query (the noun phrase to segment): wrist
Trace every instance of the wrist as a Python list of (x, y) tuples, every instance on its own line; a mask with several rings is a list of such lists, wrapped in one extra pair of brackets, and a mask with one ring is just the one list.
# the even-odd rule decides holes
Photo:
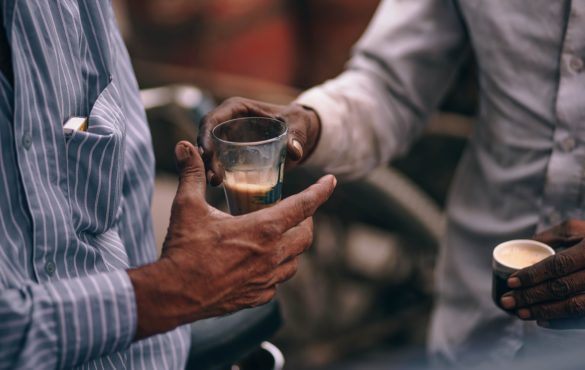
[(172, 330), (182, 324), (181, 319), (183, 315), (180, 311), (179, 298), (180, 293), (176, 291), (177, 283), (173, 281), (173, 271), (172, 266), (169, 266), (169, 261), (162, 259), (157, 262), (127, 271), (134, 289), (136, 301), (137, 317), (137, 325), (134, 340), (138, 340), (147, 337)]

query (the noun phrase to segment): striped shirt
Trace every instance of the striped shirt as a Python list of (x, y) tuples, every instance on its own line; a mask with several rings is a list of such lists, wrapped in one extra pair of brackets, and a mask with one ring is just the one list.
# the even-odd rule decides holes
[[(135, 297), (126, 269), (153, 261), (156, 255), (149, 210), (153, 186), (154, 162), (151, 140), (128, 55), (116, 25), (110, 2), (105, 0), (86, 1), (70, 0), (30, 1), (1, 0), (2, 31), (7, 41), (0, 50), (3, 56), (10, 52), (10, 64), (0, 75), (0, 369), (45, 369), (78, 367), (92, 369), (175, 369), (184, 367), (189, 343), (189, 327), (185, 327), (132, 344), (137, 321)], [(63, 123), (73, 116), (89, 117), (89, 130), (64, 136)]]

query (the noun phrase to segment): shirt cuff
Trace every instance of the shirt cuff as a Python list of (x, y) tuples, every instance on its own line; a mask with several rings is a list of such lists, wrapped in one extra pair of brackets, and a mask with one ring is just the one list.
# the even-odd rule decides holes
[(343, 132), (341, 124), (343, 120), (344, 109), (329, 95), (323, 91), (321, 87), (315, 87), (304, 92), (296, 99), (295, 103), (308, 107), (315, 111), (319, 117), (321, 126), (321, 131), (319, 141), (316, 147), (310, 156), (304, 163), (307, 166), (323, 169), (326, 169), (328, 164), (334, 159), (341, 155), (343, 150), (335, 143), (339, 143)]
[(59, 368), (71, 368), (103, 355), (120, 351), (128, 347), (132, 341), (135, 334), (137, 319), (135, 296), (133, 287), (125, 270), (111, 272), (52, 282), (45, 285), (46, 289), (55, 304), (55, 310), (58, 338)]

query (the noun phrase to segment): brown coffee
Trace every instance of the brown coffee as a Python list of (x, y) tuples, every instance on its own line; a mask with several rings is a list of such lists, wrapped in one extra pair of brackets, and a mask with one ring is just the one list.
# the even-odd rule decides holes
[(224, 182), (224, 187), (229, 209), (232, 215), (240, 215), (255, 211), (268, 207), (280, 199), (280, 183), (275, 185), (269, 184), (232, 183)]

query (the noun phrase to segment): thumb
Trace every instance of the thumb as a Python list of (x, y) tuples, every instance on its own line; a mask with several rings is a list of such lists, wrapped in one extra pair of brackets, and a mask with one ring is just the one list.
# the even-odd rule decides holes
[(180, 141), (175, 148), (175, 155), (179, 173), (179, 185), (177, 191), (178, 195), (182, 193), (187, 194), (193, 192), (202, 198), (205, 198), (206, 183), (205, 170), (202, 158), (194, 145), (187, 141)]

